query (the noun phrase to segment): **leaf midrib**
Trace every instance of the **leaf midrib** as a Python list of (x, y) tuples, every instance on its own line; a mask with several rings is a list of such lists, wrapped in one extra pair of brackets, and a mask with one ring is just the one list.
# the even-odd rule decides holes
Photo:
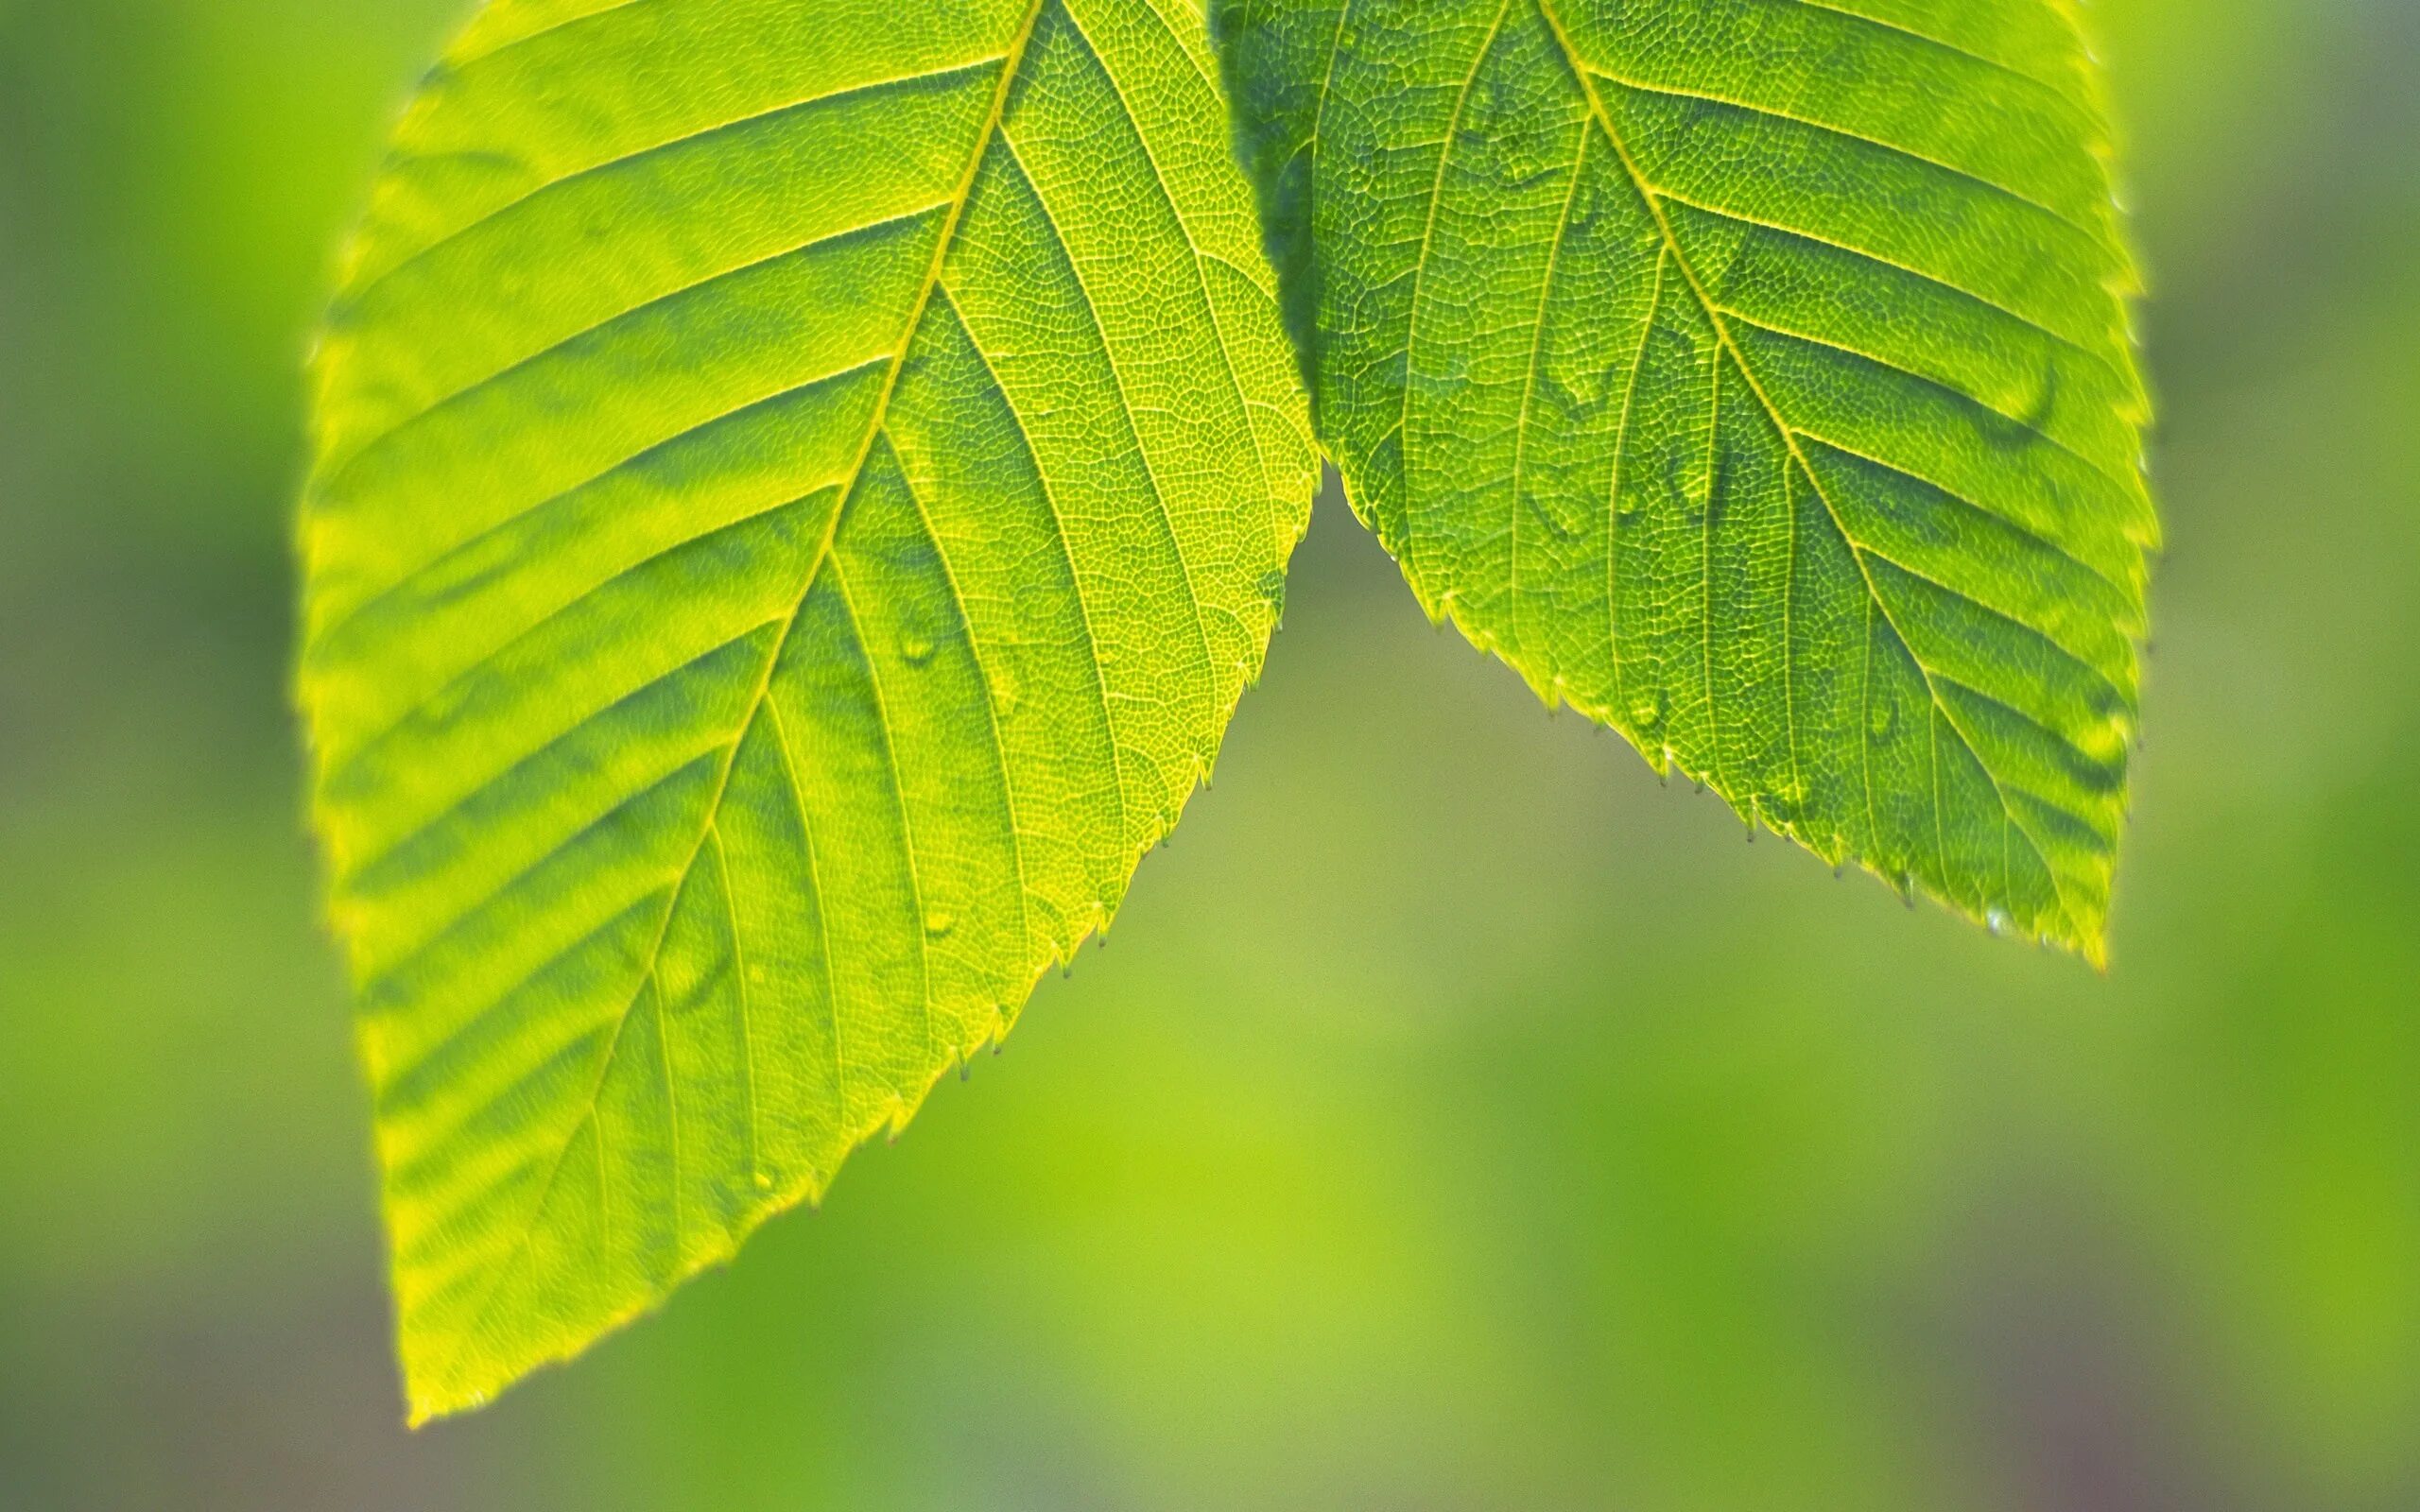
[[(1872, 608), (1897, 639), (1923, 679), (1935, 717), (1948, 724), (1991, 783), (2005, 823), (2025, 838), (2049, 879), (2061, 916), (2082, 950), (2098, 962), (2100, 946), (2079, 928), (2064, 883), (2036, 836), (2018, 818), (2000, 780), (1942, 696), (1931, 669), (1900, 627), (1874, 579), (1863, 544), (1849, 530), (1799, 443), (1798, 434), (1772, 401), (1729, 327), (1723, 307), (1710, 296), (1678, 240), (1656, 188), (1636, 163), (1596, 86), (1591, 66), (1576, 45), (1550, 0), (1532, 1), (1582, 91), (1590, 111), (1654, 222), (1661, 238), (1722, 346), (1855, 559)], [(1794, 768), (1800, 760), (1791, 674), (1786, 666), (1784, 678), (1785, 700), (1792, 706), (1789, 746)], [(1942, 821), (1938, 755), (1933, 760), (1933, 819), (1937, 829)], [(1870, 765), (1871, 731), (1860, 734)], [(1794, 557), (1798, 545), (1793, 513), (1791, 549)], [(1481, 49), (1481, 62), (1494, 43)]]
[(889, 411), (908, 354), (941, 284), (942, 270), (992, 142), (997, 137), (1030, 40), (1050, 0), (1033, 0), (1005, 54), (992, 103), (969, 151), (967, 167), (953, 196), (918, 295), (908, 315), (856, 453), (845, 473), (831, 517), (806, 565), (797, 597), (782, 623), (739, 724), (726, 746), (692, 850), (678, 870), (654, 935), (643, 955), (645, 970), (631, 1000), (617, 1018), (614, 1035), (570, 1131), (530, 1205), (528, 1215), (505, 1256), (497, 1263), (483, 1298), (460, 1333), (442, 1378), (450, 1383), (503, 1290), (504, 1280), (525, 1257), (582, 1125), (593, 1119), (641, 996), (656, 976), (664, 944), (683, 893), (711, 835), (749, 730), (769, 703), (771, 681), (833, 545), (851, 500), (887, 424)]

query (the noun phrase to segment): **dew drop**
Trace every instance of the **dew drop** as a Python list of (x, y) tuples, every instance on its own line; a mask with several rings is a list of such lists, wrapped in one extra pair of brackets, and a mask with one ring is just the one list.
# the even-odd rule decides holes
[(753, 1183), (758, 1191), (770, 1191), (776, 1182), (772, 1173), (759, 1168), (753, 1175)]
[(912, 633), (902, 638), (900, 644), (901, 654), (909, 664), (917, 666), (926, 665), (932, 659), (936, 649), (934, 642), (928, 637)]
[(2007, 932), (2011, 924), (2010, 916), (2003, 910), (1994, 908), (1987, 911), (1985, 921), (1986, 928), (1994, 936), (2002, 936)]
[(1597, 181), (1583, 178), (1575, 187), (1565, 223), (1571, 229), (1583, 230), (1593, 225), (1602, 212), (1602, 196)]
[(1651, 730), (1660, 725), (1664, 717), (1664, 705), (1661, 696), (1643, 696), (1631, 703), (1630, 714), (1634, 727), (1640, 730)]
[(1898, 721), (1898, 708), (1895, 700), (1886, 699), (1871, 707), (1868, 716), (1868, 729), (1876, 739), (1888, 739), (1895, 730)]
[(928, 937), (941, 938), (950, 934), (955, 926), (955, 917), (948, 912), (936, 910), (926, 914), (924, 920), (924, 928)]
[(1530, 509), (1557, 539), (1568, 540), (1580, 535), (1584, 528), (1584, 523), (1566, 519), (1555, 509), (1549, 507), (1544, 498), (1533, 494), (1528, 500)]

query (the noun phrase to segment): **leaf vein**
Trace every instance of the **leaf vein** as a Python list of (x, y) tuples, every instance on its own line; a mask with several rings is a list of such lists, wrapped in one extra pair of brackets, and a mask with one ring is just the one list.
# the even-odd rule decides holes
[(1695, 101), (1789, 125), (1796, 126), (1890, 153), (1988, 191), (2098, 241), (2102, 232), (2079, 223), (2068, 215), (2019, 190), (1983, 175), (1907, 146), (1807, 115), (1719, 93), (1651, 82), (1619, 74), (1593, 62), (1585, 65), (1597, 77), (1618, 88), (1644, 94)]
[(340, 298), (347, 306), (356, 305), (396, 275), (513, 211), (562, 186), (636, 163), (722, 132), (820, 105), (977, 70), (1004, 60), (1006, 55), (994, 54), (914, 74), (864, 81), (772, 106), (748, 114), (726, 118), (581, 167), (548, 180), (492, 208), (471, 221), (451, 230), (364, 281), (342, 291)]
[[(1554, 0), (1533, 0), (1589, 102), (1674, 256), (1674, 260), (1745, 382), (1783, 436), (1793, 463), (1805, 473), (1858, 565), (1868, 594), (1923, 678), (1936, 716), (1950, 718), (1930, 668), (1913, 652), (1893, 620), (1889, 606), (1882, 602), (1864, 558), (1851, 542), (1837, 509), (1796, 443), (1794, 430), (1756, 380), (1715, 303), (1680, 249), (1658, 192), (1637, 169), (1611, 114), (1590, 82), (1588, 68), (1554, 9)], [(1977, 764), (1991, 782), (2004, 816), (2016, 817), (1999, 776), (1976, 753)], [(2075, 920), (2065, 900), (2065, 884), (2045, 860), (2071, 931)], [(1963, 741), (1966, 737), (1952, 720), (1952, 729)], [(1939, 799), (1936, 794), (1935, 816), (1939, 822)]]

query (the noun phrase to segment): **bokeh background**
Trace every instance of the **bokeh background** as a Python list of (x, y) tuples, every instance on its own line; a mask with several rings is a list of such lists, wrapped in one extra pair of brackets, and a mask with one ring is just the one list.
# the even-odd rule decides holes
[(1110, 946), (1042, 990), (1004, 1057), (944, 1088), (904, 1141), (859, 1157), (820, 1214), (786, 1217), (665, 1312), (470, 1419), (406, 1435), (393, 1378), (366, 1122), (337, 957), (319, 929), (285, 696), (300, 353), (335, 245), (408, 81), (458, 18), (456, 0), (0, 0), (0, 1507), (240, 1509), (1550, 1509), (1697, 1512), (2407, 1512), (2420, 1501), (2420, 7), (2411, 0), (2100, 0), (2155, 298), (2143, 315), (2165, 416), (2156, 458), (2173, 544), (2158, 574), (2146, 748), (2109, 977), (1897, 902), (1737, 825), (1423, 622), (1382, 557), (1330, 498), (1299, 561), (1287, 633), (1172, 849), (1148, 862)]

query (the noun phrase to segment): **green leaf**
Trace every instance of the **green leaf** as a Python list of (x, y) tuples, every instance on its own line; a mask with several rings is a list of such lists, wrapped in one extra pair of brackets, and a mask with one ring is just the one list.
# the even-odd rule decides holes
[(821, 1194), (852, 1147), (908, 1120), (939, 1075), (1005, 1032), (1041, 972), (1110, 920), (1141, 853), (1169, 832), (1262, 661), (1316, 477), (1305, 416), (1199, 13), (1165, 0), (493, 0), (468, 27), (410, 109), (345, 268), (316, 361), (316, 452), (301, 534), (307, 581), (301, 690), (316, 757), (316, 809), (358, 988), (414, 1420), (467, 1407), (646, 1309), (777, 1211)]
[(1680, 771), (1823, 855), (2100, 959), (2136, 708), (2146, 555), (2157, 530), (2138, 461), (2147, 408), (2129, 337), (2132, 270), (2116, 223), (2096, 66), (2062, 0), (1223, 0), (1213, 21), (1319, 421), (1357, 509), (1396, 557), (1420, 601), (1557, 699), (1625, 733), (1660, 770)]

